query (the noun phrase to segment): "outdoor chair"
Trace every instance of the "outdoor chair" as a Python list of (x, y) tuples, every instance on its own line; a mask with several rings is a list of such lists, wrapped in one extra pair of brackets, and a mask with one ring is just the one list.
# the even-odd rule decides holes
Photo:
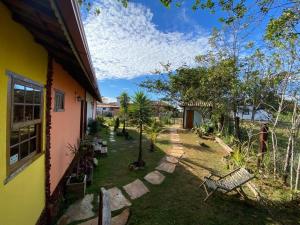
[[(215, 175), (217, 174), (212, 174), (208, 177), (204, 177), (204, 180), (200, 186), (200, 187), (203, 186), (206, 194), (206, 198), (203, 200), (205, 201), (213, 194), (217, 191), (219, 191), (225, 194), (234, 191), (243, 196), (246, 197), (246, 196), (242, 188), (242, 186), (254, 178), (254, 175), (250, 174), (245, 168), (239, 168), (223, 176)], [(213, 179), (213, 177), (215, 177), (218, 179)]]

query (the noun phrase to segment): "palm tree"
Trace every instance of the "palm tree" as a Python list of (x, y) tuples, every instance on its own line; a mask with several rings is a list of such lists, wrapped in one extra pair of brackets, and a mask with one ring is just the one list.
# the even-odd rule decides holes
[(142, 167), (146, 164), (145, 163), (142, 158), (142, 139), (143, 127), (151, 121), (151, 117), (152, 113), (150, 100), (147, 97), (143, 92), (139, 91), (140, 92), (136, 92), (134, 98), (133, 96), (133, 101), (131, 106), (130, 107), (130, 115), (129, 113), (132, 122), (138, 126), (139, 130), (139, 153), (137, 162), (133, 163), (138, 167)]
[(126, 120), (128, 115), (128, 111), (130, 98), (127, 93), (128, 92), (122, 92), (120, 96), (120, 109), (123, 119), (123, 127), (122, 132), (125, 136), (126, 130)]
[(149, 126), (145, 127), (145, 131), (148, 135), (150, 138), (150, 151), (154, 152), (154, 145), (156, 142), (157, 138), (159, 134), (162, 130), (163, 128), (160, 122), (159, 122), (155, 120), (153, 120)]

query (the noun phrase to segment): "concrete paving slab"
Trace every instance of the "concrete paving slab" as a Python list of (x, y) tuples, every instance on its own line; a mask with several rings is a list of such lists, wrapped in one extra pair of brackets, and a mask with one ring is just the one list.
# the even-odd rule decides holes
[(154, 171), (149, 173), (143, 178), (147, 181), (152, 184), (157, 185), (161, 184), (164, 181), (165, 177), (165, 176), (158, 171)]
[(90, 218), (96, 215), (95, 214), (93, 211), (93, 207), (92, 203), (94, 196), (93, 194), (88, 194), (81, 200), (77, 201), (68, 208), (66, 212), (59, 220), (57, 224), (60, 225), (68, 224), (74, 221), (82, 220)]
[(128, 185), (123, 186), (123, 188), (127, 193), (130, 197), (132, 199), (136, 199), (140, 197), (149, 192), (149, 190), (144, 184), (141, 180), (137, 179), (131, 183), (127, 184)]
[(163, 160), (170, 163), (176, 164), (180, 161), (178, 159), (172, 156), (165, 156)]
[(155, 168), (158, 170), (163, 171), (164, 171), (168, 173), (173, 173), (175, 170), (176, 165), (172, 163), (165, 162), (161, 162), (159, 166)]
[(130, 212), (129, 208), (127, 208), (124, 210), (118, 215), (112, 218), (111, 223), (111, 225), (125, 225), (127, 224), (130, 213)]
[(120, 209), (127, 206), (131, 206), (131, 204), (129, 200), (124, 196), (119, 188), (115, 187), (112, 188), (107, 190), (109, 194), (110, 199), (110, 203), (111, 211), (119, 210)]

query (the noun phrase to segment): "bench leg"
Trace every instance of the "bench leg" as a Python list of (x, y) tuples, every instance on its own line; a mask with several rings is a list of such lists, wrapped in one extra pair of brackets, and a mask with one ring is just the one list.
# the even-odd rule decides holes
[(217, 189), (214, 190), (209, 193), (207, 193), (207, 196), (204, 200), (205, 203), (206, 201), (216, 190)]

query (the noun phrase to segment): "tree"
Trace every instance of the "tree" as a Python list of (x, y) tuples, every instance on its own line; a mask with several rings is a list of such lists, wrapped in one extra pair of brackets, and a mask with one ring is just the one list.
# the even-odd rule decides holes
[(154, 152), (154, 145), (156, 142), (157, 138), (159, 134), (162, 130), (163, 128), (160, 122), (159, 122), (155, 120), (153, 120), (150, 124), (150, 125), (145, 127), (145, 131), (149, 137), (150, 139), (150, 151)]
[(130, 98), (127, 93), (128, 92), (122, 92), (120, 96), (120, 112), (122, 116), (123, 122), (123, 127), (122, 132), (124, 136), (126, 132), (126, 122), (128, 115), (128, 110), (129, 106)]
[(151, 120), (152, 111), (151, 108), (151, 102), (143, 92), (139, 91), (140, 92), (136, 92), (133, 98), (133, 101), (129, 108), (129, 116), (131, 120), (134, 124), (138, 126), (139, 132), (139, 151), (138, 158), (137, 162), (134, 163), (135, 166), (140, 167), (144, 167), (145, 163), (142, 158), (142, 140), (143, 130), (144, 126), (148, 124)]

